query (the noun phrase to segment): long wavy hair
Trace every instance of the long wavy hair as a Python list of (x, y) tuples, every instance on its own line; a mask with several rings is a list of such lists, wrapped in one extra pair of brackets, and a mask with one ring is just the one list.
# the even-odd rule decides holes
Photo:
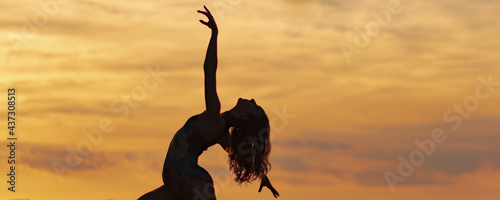
[(271, 148), (270, 137), (270, 129), (269, 120), (264, 110), (259, 106), (259, 111), (252, 115), (250, 115), (248, 120), (231, 129), (231, 141), (228, 155), (229, 157), (229, 166), (235, 176), (235, 181), (240, 184), (244, 182), (250, 182), (267, 174), (271, 167), (269, 160), (268, 160)]

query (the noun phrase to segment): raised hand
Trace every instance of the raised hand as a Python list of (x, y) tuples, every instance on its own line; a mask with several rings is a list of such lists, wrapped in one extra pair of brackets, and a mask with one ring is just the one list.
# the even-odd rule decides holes
[(214, 18), (209, 10), (204, 6), (205, 11), (198, 10), (197, 12), (200, 13), (204, 14), (208, 19), (208, 22), (202, 21), (204, 20), (199, 20), (201, 23), (205, 25), (211, 29), (215, 32), (218, 32), (218, 29), (216, 24)]
[(258, 193), (259, 192), (261, 192), (262, 188), (265, 186), (270, 189), (273, 194), (275, 198), (279, 197), (279, 193), (276, 190), (272, 185), (267, 177), (268, 176), (263, 176), (265, 177), (262, 177), (261, 183), (259, 189)]

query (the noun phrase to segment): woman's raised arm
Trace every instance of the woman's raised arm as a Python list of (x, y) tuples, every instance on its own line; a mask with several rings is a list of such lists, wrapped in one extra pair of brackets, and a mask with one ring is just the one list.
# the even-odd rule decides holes
[(198, 12), (204, 14), (208, 19), (208, 23), (200, 19), (200, 22), (210, 28), (212, 32), (210, 41), (208, 47), (204, 64), (203, 69), (204, 67), (205, 90), (205, 94), (206, 114), (208, 118), (215, 119), (219, 118), (220, 112), (221, 107), (217, 92), (216, 85), (216, 73), (218, 61), (217, 60), (217, 43), (218, 29), (216, 24), (214, 18), (208, 9), (204, 5), (205, 11), (198, 10)]

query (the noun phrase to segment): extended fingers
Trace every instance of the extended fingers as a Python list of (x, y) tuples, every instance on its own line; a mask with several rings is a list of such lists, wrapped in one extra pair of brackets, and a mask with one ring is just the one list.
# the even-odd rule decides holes
[(273, 186), (272, 190), (273, 194), (275, 197), (275, 198), (279, 197), (279, 194), (276, 189), (275, 190)]
[(206, 7), (207, 6), (204, 6), (205, 10), (205, 11), (198, 10), (198, 12), (203, 14), (207, 16), (209, 19), (209, 20), (213, 20), (213, 17), (211, 13)]
[(207, 16), (208, 18), (208, 13), (204, 11), (199, 10), (196, 12), (201, 13)]
[(213, 16), (208, 12), (208, 13), (204, 11), (199, 10), (196, 12), (204, 14), (209, 20), (210, 22), (210, 20), (214, 20)]
[(201, 23), (207, 26), (208, 26), (208, 22), (202, 21), (204, 20), (199, 20)]
[(210, 12), (204, 4), (204, 9), (208, 12), (206, 13), (210, 13)]

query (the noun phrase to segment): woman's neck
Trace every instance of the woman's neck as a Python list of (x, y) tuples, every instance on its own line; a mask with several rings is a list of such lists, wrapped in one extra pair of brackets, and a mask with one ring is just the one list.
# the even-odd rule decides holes
[(234, 116), (234, 113), (230, 110), (228, 111), (227, 111), (221, 114), (222, 117), (225, 121), (227, 127), (236, 127), (238, 123), (238, 119)]

